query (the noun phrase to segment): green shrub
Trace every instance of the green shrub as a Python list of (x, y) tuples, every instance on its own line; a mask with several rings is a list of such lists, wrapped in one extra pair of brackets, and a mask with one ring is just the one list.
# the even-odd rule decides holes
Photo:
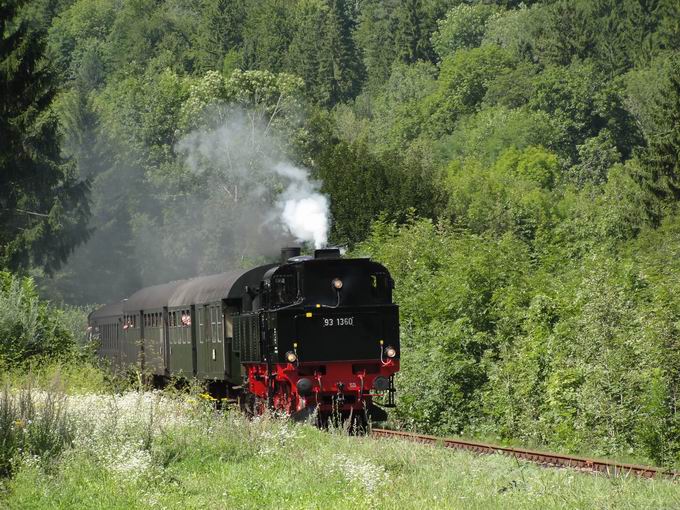
[[(678, 281), (680, 276), (680, 218), (656, 230), (649, 230), (614, 258), (609, 247), (593, 247), (584, 259), (570, 258), (551, 248), (544, 257), (516, 234), (478, 236), (444, 223), (437, 225), (428, 220), (413, 220), (403, 227), (383, 221), (375, 222), (370, 238), (357, 250), (386, 264), (396, 282), (395, 300), (400, 306), (402, 341), (401, 370), (397, 377), (398, 401), (394, 415), (405, 425), (430, 433), (494, 436), (513, 442), (590, 454), (623, 456), (635, 460), (680, 466), (679, 406), (680, 382)], [(522, 169), (527, 178), (545, 180), (544, 164)]]
[(67, 326), (62, 313), (55, 310), (39, 299), (35, 284), (31, 278), (21, 278), (6, 272), (0, 272), (0, 329), (0, 363), (12, 367), (23, 365), (32, 360), (46, 358), (53, 360), (64, 359), (74, 354), (76, 345), (72, 331)]

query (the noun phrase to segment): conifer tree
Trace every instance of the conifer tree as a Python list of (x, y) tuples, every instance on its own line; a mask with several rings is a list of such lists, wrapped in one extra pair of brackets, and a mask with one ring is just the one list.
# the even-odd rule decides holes
[(680, 198), (680, 129), (677, 128), (680, 124), (680, 58), (675, 57), (670, 67), (670, 86), (657, 111), (659, 116), (658, 125), (665, 127), (650, 138), (648, 146), (641, 156), (643, 170), (640, 175), (640, 180), (651, 196), (661, 200), (677, 202)]
[(219, 69), (225, 56), (229, 51), (241, 46), (243, 38), (242, 33), (243, 20), (245, 16), (245, 0), (205, 0), (201, 9), (202, 18), (199, 24), (199, 32), (197, 36), (197, 45), (199, 52), (200, 65), (204, 69)]
[(321, 103), (327, 106), (332, 106), (339, 102), (352, 98), (357, 94), (361, 86), (363, 71), (360, 61), (352, 36), (353, 27), (347, 9), (345, 0), (329, 0), (320, 47), (319, 82), (319, 98)]
[(398, 9), (398, 0), (365, 0), (362, 4), (361, 11), (355, 36), (360, 48), (367, 76), (368, 85), (370, 89), (379, 89), (390, 76), (391, 67), (397, 56), (397, 48), (395, 41), (397, 23), (394, 14)]
[(31, 266), (41, 266), (49, 272), (64, 262), (74, 247), (87, 237), (86, 225), (89, 216), (88, 183), (76, 180), (73, 166), (61, 158), (57, 119), (50, 107), (56, 91), (53, 75), (44, 56), (44, 33), (32, 27), (19, 16), (24, 2), (20, 0), (0, 0), (0, 266), (14, 270), (23, 270)]
[(286, 52), (292, 38), (290, 30), (290, 12), (285, 1), (281, 0), (259, 0), (248, 4), (243, 32), (243, 59), (245, 68), (267, 70), (273, 72), (281, 72), (283, 68)]
[(288, 50), (287, 61), (287, 69), (304, 81), (306, 93), (312, 98), (318, 101), (320, 100), (319, 80), (320, 54), (318, 44), (318, 37), (322, 31), (327, 10), (325, 4), (322, 0), (300, 1), (295, 10), (293, 23), (294, 35)]
[(396, 44), (399, 56), (402, 61), (406, 63), (411, 63), (421, 60), (429, 60), (432, 56), (432, 49), (430, 41), (430, 31), (426, 25), (428, 21), (428, 17), (423, 8), (422, 0), (404, 0), (400, 4), (397, 14), (397, 23)]

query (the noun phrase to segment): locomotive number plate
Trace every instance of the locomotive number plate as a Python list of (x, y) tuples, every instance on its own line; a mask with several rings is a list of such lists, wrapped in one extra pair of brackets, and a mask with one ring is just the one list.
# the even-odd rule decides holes
[(339, 327), (354, 326), (354, 317), (327, 317), (322, 319), (322, 327)]

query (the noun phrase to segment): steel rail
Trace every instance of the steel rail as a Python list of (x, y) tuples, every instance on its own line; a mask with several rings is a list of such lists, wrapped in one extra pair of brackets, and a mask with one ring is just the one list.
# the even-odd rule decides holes
[(439, 437), (400, 431), (372, 428), (371, 435), (376, 437), (397, 438), (427, 444), (441, 445), (448, 448), (465, 450), (481, 454), (500, 454), (536, 463), (543, 466), (571, 468), (579, 470), (605, 474), (609, 476), (623, 476), (631, 474), (646, 478), (664, 477), (680, 481), (680, 473), (656, 467), (622, 463), (600, 459), (587, 458), (556, 453), (542, 452), (521, 448), (494, 445), (474, 441)]

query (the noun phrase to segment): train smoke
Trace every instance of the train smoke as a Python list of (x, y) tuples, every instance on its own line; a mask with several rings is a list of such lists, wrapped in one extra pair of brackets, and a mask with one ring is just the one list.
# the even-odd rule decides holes
[(298, 241), (314, 243), (315, 248), (320, 248), (326, 244), (328, 231), (329, 205), (328, 198), (320, 193), (318, 183), (309, 180), (309, 175), (307, 171), (287, 163), (278, 163), (274, 168), (277, 174), (288, 181), (288, 185), (278, 198), (276, 204), (278, 216), (285, 227)]
[[(107, 302), (127, 296), (139, 288), (179, 279), (249, 267), (279, 259), (281, 247), (299, 241), (319, 247), (325, 245), (329, 224), (329, 201), (320, 191), (321, 184), (313, 180), (309, 170), (293, 163), (285, 131), (275, 131), (276, 126), (285, 125), (279, 116), (273, 124), (259, 111), (246, 110), (234, 105), (216, 104), (207, 107), (205, 118), (194, 117), (196, 124), (173, 146), (174, 154), (163, 154), (159, 165), (152, 169), (150, 149), (138, 151), (114, 143), (97, 145), (106, 148), (102, 167), (90, 168), (86, 166), (91, 159), (82, 159), (80, 172), (93, 180), (94, 216), (92, 222), (95, 231), (89, 241), (77, 248), (62, 271), (64, 277), (44, 285), (43, 296), (75, 303)], [(78, 158), (78, 146), (70, 151)], [(91, 138), (104, 135), (92, 132)], [(293, 125), (290, 132), (298, 133)]]
[(196, 130), (185, 136), (176, 147), (187, 168), (204, 179), (210, 195), (217, 195), (215, 202), (221, 203), (224, 210), (232, 211), (229, 219), (225, 219), (224, 227), (238, 231), (240, 239), (248, 239), (255, 233), (260, 239), (251, 244), (259, 246), (259, 254), (270, 255), (268, 251), (294, 239), (299, 242), (311, 243), (318, 248), (326, 244), (329, 225), (329, 201), (320, 191), (320, 183), (311, 179), (309, 171), (290, 162), (280, 141), (270, 130), (254, 121), (247, 112), (234, 111), (217, 127)]

